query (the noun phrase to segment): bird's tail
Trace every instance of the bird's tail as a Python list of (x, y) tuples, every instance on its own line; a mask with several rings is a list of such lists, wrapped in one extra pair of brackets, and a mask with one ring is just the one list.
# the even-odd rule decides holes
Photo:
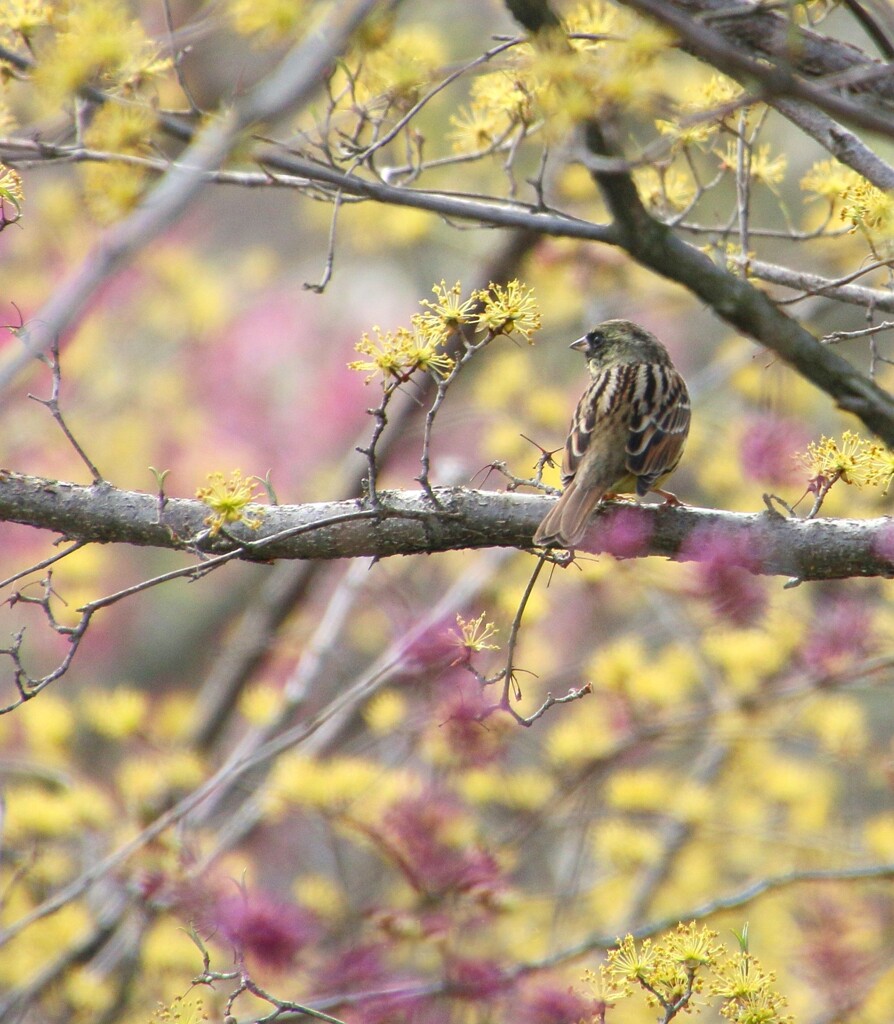
[(566, 548), (573, 548), (585, 533), (590, 516), (605, 493), (596, 488), (578, 488), (572, 479), (557, 502), (545, 517), (535, 532), (533, 539), (534, 544), (540, 546), (556, 546)]

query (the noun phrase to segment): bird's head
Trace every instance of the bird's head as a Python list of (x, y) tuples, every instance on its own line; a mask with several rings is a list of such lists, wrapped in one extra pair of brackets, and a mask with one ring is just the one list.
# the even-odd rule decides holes
[(662, 343), (650, 332), (628, 320), (612, 319), (599, 324), (569, 346), (584, 353), (591, 368), (598, 369), (615, 364), (628, 363), (669, 363), (670, 358)]

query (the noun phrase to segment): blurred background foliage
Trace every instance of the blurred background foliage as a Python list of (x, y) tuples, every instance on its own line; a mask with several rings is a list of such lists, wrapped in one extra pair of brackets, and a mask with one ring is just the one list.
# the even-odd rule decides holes
[[(214, 697), (209, 681), (275, 567), (231, 565), (213, 579), (154, 588), (98, 616), (66, 676), (0, 722), (5, 809), (0, 880), (0, 993), (11, 1019), (86, 1022), (219, 1018), (238, 979), (190, 989), (207, 947), (212, 971), (232, 970), (235, 947), (253, 984), (349, 1021), (509, 1021), (558, 1024), (601, 1018), (596, 980), (606, 947), (631, 931), (661, 935), (678, 921), (707, 923), (730, 951), (747, 921), (751, 947), (789, 1002), (747, 1020), (886, 1023), (894, 1017), (894, 908), (887, 883), (848, 876), (893, 861), (891, 587), (879, 580), (790, 587), (731, 567), (718, 555), (697, 566), (585, 556), (535, 589), (516, 652), (525, 709), (589, 680), (594, 692), (522, 729), (498, 714), (479, 721), (484, 697), (464, 662), (493, 671), (503, 654), (458, 645), (456, 615), (493, 622), (503, 643), (533, 562), (529, 554), (488, 551), (317, 568), (225, 709), (219, 728), (198, 737)], [(343, 198), (337, 214), (332, 278), (320, 293), (333, 215), (332, 192), (275, 186), (210, 185), (188, 215), (108, 282), (62, 345), (62, 410), (105, 478), (121, 488), (154, 490), (150, 466), (167, 471), (166, 493), (191, 496), (215, 470), (268, 476), (283, 503), (329, 500), (357, 473), (381, 385), (346, 367), (364, 330), (405, 326), (438, 281), (483, 287), (509, 244), (506, 232), (450, 222), (420, 210)], [(620, 6), (559, 4), (572, 31), (606, 33), (609, 41), (577, 40), (569, 54), (520, 44), (454, 78), (375, 157), (382, 179), (531, 203), (535, 178), (550, 205), (587, 222), (606, 219), (590, 175), (571, 159), (574, 123), (595, 112), (620, 122), (631, 151), (670, 137), (674, 146), (636, 176), (649, 207), (721, 261), (754, 258), (836, 278), (891, 254), (887, 202), (862, 187), (769, 109), (755, 106), (685, 134), (680, 118), (735, 96), (736, 84), (667, 45), (667, 37)], [(698, 301), (605, 245), (542, 236), (510, 272), (535, 291), (544, 323), (532, 346), (501, 337), (467, 367), (450, 391), (434, 437), (432, 482), (503, 486), (485, 467), (496, 459), (528, 477), (541, 446), (559, 447), (585, 371), (567, 344), (597, 320), (626, 316), (660, 335), (691, 386), (694, 428), (673, 488), (689, 504), (759, 512), (765, 490), (798, 502), (813, 472), (796, 453), (855, 424), (771, 354), (732, 334)], [(186, 107), (159, 3), (19, 2), (0, 15), (6, 46), (36, 62), (4, 82), (4, 137), (70, 144), (74, 105), (90, 151), (135, 155), (136, 163), (19, 158), (25, 215), (0, 236), (6, 322), (28, 321), (107, 229), (137, 204), (175, 146), (158, 128), (154, 111)], [(430, 88), (519, 30), (500, 3), (407, 2), (372, 18), (309, 107), (274, 129), (282, 143), (348, 169), (355, 146), (396, 124)], [(181, 75), (206, 119), (263, 76), (327, 3), (173, 3)], [(90, 476), (36, 397), (49, 397), (50, 370), (35, 362), (0, 409), (5, 468), (86, 484)], [(53, 569), (54, 610), (63, 622), (83, 603), (184, 563), (172, 552), (87, 546)], [(295, 738), (49, 913), (39, 908), (247, 748), (291, 729)], [(47, 672), (66, 650), (35, 606), (0, 608), (1, 635), (26, 627), (27, 663)], [(817, 335), (867, 327), (866, 310), (814, 295), (789, 308)], [(416, 487), (423, 417), (408, 418), (382, 467), (381, 486)], [(49, 536), (7, 523), (0, 527), (0, 574), (6, 577), (53, 553)], [(840, 484), (829, 493), (823, 514), (863, 518), (888, 513), (882, 489)], [(792, 14), (867, 49), (848, 11), (811, 3)], [(748, 139), (748, 253), (736, 217), (739, 137)], [(606, 1019), (635, 1023), (657, 1019), (641, 994), (619, 994)], [(73, 92), (88, 81), (128, 101), (89, 111)], [(230, 1009), (240, 1021), (271, 1010), (248, 991)], [(839, 345), (864, 370), (871, 361), (866, 337)], [(882, 265), (859, 283), (890, 290), (890, 269)], [(308, 736), (300, 728), (341, 701), (339, 712)], [(890, 384), (890, 365), (878, 361), (876, 381)], [(6, 672), (3, 703), (16, 695)]]

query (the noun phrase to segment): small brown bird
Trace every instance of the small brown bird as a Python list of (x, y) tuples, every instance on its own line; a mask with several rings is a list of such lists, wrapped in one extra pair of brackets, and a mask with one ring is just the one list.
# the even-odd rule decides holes
[(605, 496), (634, 491), (640, 497), (653, 490), (672, 503), (677, 498), (656, 486), (677, 467), (689, 429), (691, 413), (687, 388), (661, 342), (649, 332), (628, 320), (614, 319), (601, 323), (569, 347), (585, 353), (591, 380), (577, 406), (565, 445), (562, 468), (563, 493), (534, 534), (535, 545), (573, 548), (584, 534), (592, 511)]

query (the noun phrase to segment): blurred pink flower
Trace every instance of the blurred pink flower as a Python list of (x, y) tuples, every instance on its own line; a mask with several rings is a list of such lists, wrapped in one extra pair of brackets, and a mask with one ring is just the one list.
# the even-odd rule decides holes
[(521, 1001), (515, 1018), (518, 1024), (574, 1024), (592, 1019), (595, 1011), (594, 1000), (586, 998), (576, 993), (571, 988), (563, 989), (554, 985), (544, 984), (528, 995)]
[(448, 966), (448, 984), (453, 994), (465, 999), (484, 1000), (492, 999), (508, 988), (510, 984), (503, 970), (495, 962), (483, 959), (456, 958)]
[(422, 634), (405, 641), (400, 654), (402, 671), (410, 675), (424, 674), (437, 676), (455, 660), (458, 650), (455, 637), (456, 623), (454, 616), (448, 616), (435, 623)]
[(837, 597), (830, 600), (820, 601), (814, 611), (809, 632), (802, 649), (802, 659), (809, 669), (822, 675), (835, 674), (854, 661), (867, 655), (874, 645), (871, 633), (871, 619), (869, 607), (857, 598)]
[(282, 969), (290, 965), (299, 951), (319, 936), (319, 926), (311, 914), (293, 904), (264, 893), (241, 891), (217, 899), (212, 908), (210, 925), (215, 927), (217, 935), (232, 945), (239, 959), (251, 959), (268, 968)]
[(894, 563), (894, 521), (885, 525), (879, 533), (874, 542), (873, 547), (877, 555)]
[(602, 550), (618, 558), (634, 558), (647, 552), (652, 533), (652, 525), (646, 513), (634, 506), (608, 507), (597, 521), (590, 534), (586, 547), (592, 550)]
[(755, 575), (761, 564), (760, 554), (752, 540), (741, 534), (731, 534), (721, 530), (708, 528), (694, 531), (683, 545), (683, 556), (697, 563), (693, 570), (697, 595), (709, 601), (715, 613), (740, 627), (753, 624), (764, 614), (767, 600), (764, 583)]
[[(507, 750), (509, 738), (509, 722), (504, 720), (504, 716), (494, 717), (487, 714), (494, 703), (494, 695), (485, 692), (476, 678), (463, 669), (455, 669), (440, 680), (438, 689), (444, 695), (433, 711), (433, 718), (446, 738), (452, 757), (467, 767), (481, 767), (499, 760)], [(453, 651), (463, 651), (454, 645)]]
[(406, 994), (398, 991), (384, 995), (372, 996), (363, 1002), (360, 1008), (359, 1024), (448, 1024), (455, 1019), (448, 1001), (429, 996)]
[(407, 868), (421, 889), (430, 894), (442, 894), (448, 891), (463, 892), (484, 887), (495, 889), (504, 884), (500, 870), (494, 858), (479, 848), (455, 845), (448, 838), (460, 811), (447, 795), (432, 788), (422, 795), (408, 798), (393, 807), (385, 817), (385, 829), (404, 859)]
[(314, 983), (317, 990), (324, 994), (339, 993), (352, 993), (358, 991), (376, 989), (383, 987), (386, 974), (382, 956), (384, 945), (360, 942), (325, 959), (314, 972)]
[(744, 477), (767, 484), (779, 485), (792, 484), (803, 478), (804, 470), (798, 465), (795, 456), (798, 451), (803, 451), (809, 440), (809, 435), (800, 422), (770, 413), (749, 415), (739, 447), (739, 457)]

